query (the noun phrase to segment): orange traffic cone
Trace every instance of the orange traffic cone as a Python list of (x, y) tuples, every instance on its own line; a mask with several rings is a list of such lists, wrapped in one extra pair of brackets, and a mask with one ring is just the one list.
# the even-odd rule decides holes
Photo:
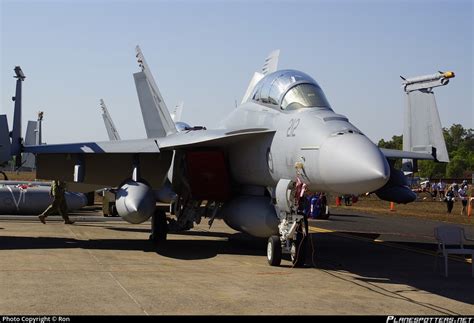
[(395, 211), (395, 209), (394, 202), (390, 202), (390, 211)]

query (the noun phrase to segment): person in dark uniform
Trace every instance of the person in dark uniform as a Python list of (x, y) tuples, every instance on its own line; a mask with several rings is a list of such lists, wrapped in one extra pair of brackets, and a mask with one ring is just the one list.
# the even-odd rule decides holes
[(53, 180), (51, 187), (50, 194), (53, 198), (53, 202), (42, 214), (38, 216), (39, 220), (44, 224), (46, 223), (45, 220), (48, 215), (53, 214), (60, 214), (64, 220), (66, 225), (75, 223), (69, 219), (65, 196), (65, 187), (64, 183), (58, 180)]
[(455, 195), (453, 188), (454, 187), (450, 187), (447, 193), (445, 194), (445, 198), (444, 198), (447, 204), (447, 212), (450, 214), (452, 210), (454, 205)]

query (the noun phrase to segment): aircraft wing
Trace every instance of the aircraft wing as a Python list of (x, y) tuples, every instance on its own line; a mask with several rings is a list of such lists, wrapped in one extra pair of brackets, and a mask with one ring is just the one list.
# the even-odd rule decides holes
[(436, 160), (436, 159), (433, 155), (426, 153), (421, 153), (406, 151), (391, 149), (380, 148), (380, 149), (385, 156), (386, 158), (399, 159), (407, 159), (428, 160)]
[(245, 138), (245, 139), (275, 132), (276, 131), (263, 128), (250, 128), (248, 129), (243, 129), (234, 131), (224, 130), (201, 130), (178, 133), (159, 139), (159, 145), (162, 150), (167, 150), (182, 149), (202, 147), (217, 147), (221, 146), (223, 147), (237, 142)]
[(127, 153), (135, 154), (146, 153), (159, 153), (160, 149), (167, 150), (172, 150), (179, 148), (214, 147), (226, 145), (234, 143), (244, 138), (248, 138), (252, 136), (257, 136), (264, 133), (271, 133), (275, 131), (264, 128), (252, 128), (234, 131), (224, 130), (198, 130), (176, 133), (167, 137), (151, 139), (125, 140), (119, 140), (99, 142), (90, 142), (66, 144), (57, 144), (34, 146), (24, 146), (23, 152), (39, 154), (90, 154)]
[(94, 154), (117, 153), (159, 153), (160, 151), (156, 140), (152, 139), (141, 139), (137, 140), (119, 140), (99, 142), (89, 142), (65, 144), (55, 144), (35, 146), (24, 146), (23, 151), (38, 154)]
[(126, 179), (131, 177), (135, 165), (139, 165), (141, 177), (147, 181), (153, 188), (161, 187), (165, 179), (172, 160), (173, 150), (178, 149), (186, 150), (201, 147), (220, 147), (225, 148), (232, 144), (248, 139), (270, 134), (275, 131), (259, 128), (253, 128), (233, 131), (223, 129), (213, 130), (197, 130), (175, 133), (166, 137), (160, 138), (133, 140), (118, 140), (114, 141), (32, 146), (24, 146), (24, 152), (36, 153), (37, 161), (37, 177), (43, 179), (57, 179), (69, 182), (76, 182), (106, 186), (116, 186)]

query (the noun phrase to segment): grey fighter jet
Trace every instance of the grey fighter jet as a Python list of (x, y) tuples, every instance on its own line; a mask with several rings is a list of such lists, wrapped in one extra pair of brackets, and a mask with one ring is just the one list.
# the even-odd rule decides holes
[[(268, 238), (267, 257), (270, 265), (280, 265), (282, 253), (289, 253), (295, 267), (303, 264), (307, 232), (307, 223), (304, 215), (298, 212), (298, 199), (304, 190), (353, 194), (383, 191), (386, 199), (399, 202), (411, 202), (414, 194), (404, 185), (402, 172), (393, 168), (387, 160), (396, 158), (436, 160), (435, 149), (432, 154), (407, 151), (381, 150), (344, 116), (335, 112), (318, 83), (307, 74), (294, 70), (277, 70), (278, 50), (267, 57), (263, 71), (254, 74), (241, 105), (230, 113), (217, 128), (208, 130), (203, 127), (191, 127), (183, 132), (177, 130), (164, 101), (139, 47), (136, 56), (141, 70), (133, 75), (147, 132), (147, 139), (34, 146), (20, 146), (18, 123), (14, 123), (11, 152), (16, 155), (20, 150), (36, 154), (38, 177), (91, 185), (119, 187), (116, 194), (117, 209), (122, 218), (131, 223), (141, 223), (152, 217), (151, 239), (159, 241), (166, 239), (166, 232), (190, 229), (204, 217), (221, 218), (232, 228), (255, 236)], [(153, 190), (163, 187), (169, 172), (174, 192), (178, 195), (175, 210), (175, 218), (167, 218), (164, 212), (156, 208)]]

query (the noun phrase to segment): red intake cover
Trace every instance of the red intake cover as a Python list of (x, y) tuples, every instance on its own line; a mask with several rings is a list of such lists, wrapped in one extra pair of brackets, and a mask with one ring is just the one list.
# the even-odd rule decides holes
[(225, 161), (224, 153), (220, 151), (191, 151), (186, 154), (188, 178), (191, 189), (193, 198), (203, 200), (225, 201), (229, 199), (231, 194), (229, 177)]

